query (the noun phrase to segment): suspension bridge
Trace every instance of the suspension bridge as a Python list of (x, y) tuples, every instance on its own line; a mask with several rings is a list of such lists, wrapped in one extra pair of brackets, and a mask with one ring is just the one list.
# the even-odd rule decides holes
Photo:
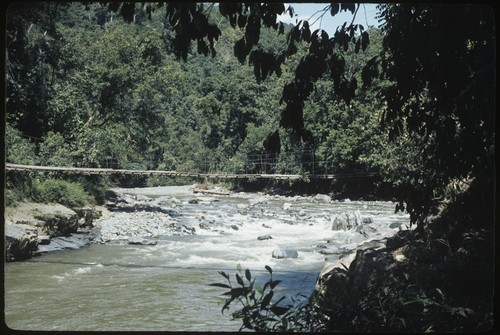
[[(236, 159), (222, 160), (211, 157), (198, 157), (188, 162), (177, 162), (173, 165), (167, 163), (163, 152), (153, 153), (148, 157), (137, 160), (125, 159), (126, 163), (112, 154), (96, 154), (96, 159), (90, 161), (73, 150), (76, 144), (65, 140), (61, 145), (43, 146), (43, 139), (22, 135), (32, 143), (35, 155), (31, 161), (36, 161), (36, 163), (23, 164), (5, 163), (5, 171), (45, 173), (95, 175), (125, 175), (164, 176), (174, 178), (188, 177), (187, 178), (220, 180), (229, 179), (263, 179), (284, 180), (339, 179), (348, 178), (371, 177), (378, 176), (376, 172), (360, 171), (355, 171), (348, 173), (337, 171), (336, 162), (331, 160), (317, 159), (314, 150), (300, 150), (283, 153), (270, 153), (248, 154)], [(164, 166), (174, 166), (180, 170), (170, 170)]]
[(185, 172), (158, 170), (121, 169), (105, 168), (95, 168), (60, 166), (50, 166), (28, 165), (5, 163), (5, 167), (6, 171), (48, 172), (57, 173), (95, 175), (111, 175), (115, 174), (122, 175), (135, 175), (156, 176), (179, 177), (186, 177), (204, 179), (263, 179), (286, 180), (330, 179), (335, 179), (359, 177), (373, 177), (378, 174), (371, 172), (341, 173), (331, 174), (287, 174), (265, 173), (235, 173), (213, 172), (202, 173), (192, 172)]

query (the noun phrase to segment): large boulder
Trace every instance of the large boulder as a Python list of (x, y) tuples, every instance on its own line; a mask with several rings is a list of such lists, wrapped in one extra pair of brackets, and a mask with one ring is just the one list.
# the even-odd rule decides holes
[(358, 211), (353, 211), (355, 212), (347, 211), (349, 212), (344, 212), (340, 214), (336, 215), (332, 221), (332, 230), (349, 230), (363, 223), (360, 212)]
[[(89, 239), (71, 238), (71, 236), (76, 233), (79, 227), (79, 217), (76, 212), (60, 204), (20, 203), (14, 207), (9, 207), (5, 209), (5, 225), (6, 229), (5, 240), (6, 261), (20, 260), (29, 258), (33, 255), (41, 252), (64, 249), (80, 247), (89, 243)], [(58, 241), (53, 238), (64, 237), (68, 237), (71, 241), (64, 240)]]
[(26, 259), (31, 257), (34, 251), (36, 251), (38, 247), (38, 237), (37, 230), (35, 227), (25, 224), (5, 224), (5, 249), (6, 261), (12, 261)]
[(317, 203), (329, 203), (331, 202), (331, 198), (329, 195), (323, 194), (317, 194), (311, 198), (311, 201)]

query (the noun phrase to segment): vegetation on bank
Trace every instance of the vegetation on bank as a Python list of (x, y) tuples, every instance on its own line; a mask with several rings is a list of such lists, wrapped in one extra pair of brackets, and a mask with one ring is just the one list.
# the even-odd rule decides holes
[[(480, 331), (491, 325), (490, 281), (493, 264), (494, 201), (495, 170), (494, 155), (495, 20), (490, 7), (482, 5), (422, 5), (390, 4), (378, 6), (383, 28), (375, 29), (347, 23), (330, 36), (321, 31), (311, 31), (308, 20), (289, 25), (276, 23), (277, 14), (294, 13), (282, 4), (108, 3), (42, 3), (12, 5), (7, 13), (6, 54), (6, 162), (31, 164), (199, 171), (259, 171), (289, 173), (376, 171), (381, 177), (356, 192), (368, 194), (379, 188), (398, 201), (397, 210), (407, 211), (418, 228), (408, 241), (406, 269), (383, 278), (378, 274), (361, 310), (347, 310), (335, 305), (335, 296), (322, 302), (318, 312), (331, 317), (319, 326), (349, 331), (370, 329), (376, 321), (382, 330), (407, 331), (453, 330)], [(60, 176), (6, 173), (6, 194), (8, 199), (45, 196), (76, 202), (75, 195), (102, 194), (100, 188), (112, 182), (127, 185), (159, 185), (167, 180), (148, 178), (69, 177), (65, 182), (53, 181)], [(329, 4), (322, 14), (333, 15), (342, 10), (358, 13), (356, 4)], [(243, 322), (266, 329), (258, 314), (245, 315)], [(330, 185), (333, 193), (350, 190), (355, 182)], [(272, 303), (268, 293), (255, 302), (262, 309)], [(458, 278), (468, 278), (465, 285), (447, 285)], [(413, 292), (405, 292), (399, 282), (415, 288)], [(474, 269), (474, 275), (467, 276), (463, 264)], [(447, 202), (440, 220), (432, 220)], [(423, 269), (430, 277), (412, 275)], [(270, 156), (272, 164), (263, 163)], [(244, 185), (258, 187), (258, 182)]]
[[(298, 43), (297, 55), (282, 66), (281, 77), (272, 76), (257, 84), (251, 67), (242, 66), (233, 55), (233, 45), (242, 35), (242, 31), (233, 28), (216, 9), (211, 12), (211, 21), (220, 23), (221, 35), (217, 43), (217, 58), (211, 59), (191, 51), (186, 62), (179, 62), (173, 53), (173, 29), (160, 10), (151, 13), (151, 21), (143, 12), (138, 12), (133, 24), (125, 23), (122, 17), (99, 4), (49, 4), (34, 4), (32, 9), (10, 7), (8, 15), (8, 63), (6, 115), (6, 161), (12, 163), (44, 165), (204, 171), (287, 173), (313, 173), (313, 165), (301, 162), (314, 160), (316, 173), (329, 172), (377, 171), (383, 154), (382, 134), (377, 125), (379, 102), (369, 96), (348, 106), (340, 101), (330, 100), (328, 78), (318, 80), (316, 91), (305, 107), (305, 122), (312, 136), (308, 140), (297, 138), (293, 132), (279, 126), (280, 118), (280, 93), (283, 85), (293, 77), (293, 70), (307, 50), (305, 43)], [(373, 29), (370, 46), (363, 55), (347, 50), (344, 56), (359, 68), (367, 58), (380, 51), (380, 33)], [(260, 39), (263, 49), (280, 51), (286, 42), (286, 34), (279, 34), (271, 29), (262, 29)], [(117, 179), (112, 181), (129, 185), (166, 185), (178, 182), (161, 177)], [(261, 164), (262, 157), (273, 157), (273, 163)], [(8, 186), (16, 183), (15, 177), (7, 174)], [(8, 189), (14, 193), (23, 187), (19, 185)], [(289, 32), (290, 26), (284, 25), (284, 33)], [(262, 189), (271, 185), (254, 184)], [(328, 194), (333, 187), (322, 189)]]

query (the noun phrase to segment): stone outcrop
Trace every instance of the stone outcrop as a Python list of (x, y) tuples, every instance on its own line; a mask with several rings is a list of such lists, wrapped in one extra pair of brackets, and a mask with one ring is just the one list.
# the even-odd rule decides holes
[(334, 217), (332, 221), (332, 230), (348, 230), (358, 226), (364, 223), (370, 223), (374, 221), (370, 218), (362, 218), (360, 212), (361, 211), (355, 211), (351, 212), (344, 212)]
[[(360, 309), (368, 299), (373, 299), (374, 292), (380, 292), (382, 282), (387, 275), (394, 272), (396, 267), (404, 261), (404, 257), (400, 249), (404, 246), (403, 240), (413, 231), (401, 231), (392, 237), (379, 240), (373, 240), (359, 245), (353, 252), (346, 254), (337, 260), (327, 263), (321, 271), (312, 297), (318, 304), (327, 306), (332, 311), (341, 311), (344, 321), (332, 320), (339, 329), (350, 329), (349, 323), (357, 317), (366, 317), (360, 314)], [(382, 287), (382, 291), (391, 289)]]
[[(71, 236), (77, 233), (80, 224), (87, 225), (92, 225), (92, 220), (99, 214), (94, 210), (89, 208), (81, 209), (80, 216), (74, 211), (60, 204), (20, 203), (16, 206), (5, 210), (5, 252), (7, 261), (12, 261), (30, 258), (32, 255), (49, 250), (54, 250), (66, 249), (65, 245), (76, 246), (89, 243), (88, 238), (82, 239), (86, 242), (80, 242), (78, 238)], [(53, 239), (63, 237), (68, 241), (57, 241)]]
[(5, 255), (7, 261), (12, 261), (26, 259), (30, 258), (32, 256), (33, 252), (37, 250), (38, 246), (37, 232), (35, 227), (25, 224), (5, 224)]

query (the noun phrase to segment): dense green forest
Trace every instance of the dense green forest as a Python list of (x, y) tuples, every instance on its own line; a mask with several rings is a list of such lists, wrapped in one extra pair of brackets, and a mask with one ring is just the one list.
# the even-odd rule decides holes
[[(233, 53), (233, 45), (243, 34), (242, 29), (233, 29), (217, 10), (210, 10), (210, 20), (219, 23), (221, 34), (216, 45), (217, 55), (214, 59), (192, 51), (185, 61), (177, 61), (172, 48), (173, 32), (162, 10), (153, 11), (149, 20), (144, 12), (138, 11), (132, 23), (125, 22), (120, 15), (99, 4), (68, 4), (45, 3), (10, 8), (8, 15), (6, 124), (7, 162), (25, 164), (189, 171), (261, 172), (274, 173), (337, 173), (357, 171), (380, 171), (386, 163), (385, 139), (378, 126), (381, 104), (374, 93), (382, 83), (377, 82), (368, 90), (363, 90), (360, 99), (349, 104), (332, 98), (332, 87), (327, 78), (318, 81), (312, 96), (306, 103), (304, 116), (305, 126), (311, 135), (306, 139), (299, 139), (289, 130), (280, 126), (282, 87), (293, 78), (293, 70), (308, 50), (305, 44), (300, 45), (296, 55), (285, 63), (280, 76), (273, 75), (258, 83), (250, 66), (242, 66)], [(374, 29), (370, 31), (372, 43), (366, 52), (358, 54), (350, 49), (343, 52), (351, 71), (361, 81), (361, 68), (366, 60), (381, 51), (381, 32)], [(285, 26), (282, 34), (272, 29), (263, 29), (260, 38), (261, 48), (278, 52), (286, 47), (286, 35), (291, 26)], [(137, 178), (129, 183), (156, 185), (169, 181), (158, 178)]]
[[(351, 24), (338, 28), (332, 37), (321, 31), (311, 32), (307, 20), (294, 25), (278, 24), (275, 16), (288, 11), (283, 4), (201, 4), (67, 3), (39, 2), (11, 4), (7, 13), (6, 50), (6, 162), (20, 164), (204, 171), (288, 173), (307, 174), (313, 173), (376, 172), (379, 177), (367, 183), (359, 180), (321, 185), (330, 193), (384, 194), (397, 201), (396, 210), (407, 211), (418, 228), (405, 251), (410, 260), (405, 271), (384, 278), (376, 297), (350, 311), (322, 309), (330, 318), (316, 329), (416, 331), (471, 331), (488, 329), (492, 321), (492, 282), (494, 258), (495, 124), (495, 19), (490, 7), (479, 5), (379, 5), (380, 30)], [(55, 175), (35, 175), (6, 172), (6, 204), (26, 199), (47, 201), (51, 194), (76, 194), (90, 202), (89, 192), (100, 202), (105, 187), (112, 182), (124, 185), (163, 185), (173, 181), (160, 178), (67, 177), (65, 182)], [(334, 15), (342, 9), (356, 15), (355, 4), (330, 4), (323, 14)], [(241, 315), (248, 328), (255, 327), (255, 318)], [(414, 297), (404, 292), (408, 284), (416, 289)], [(343, 322), (347, 316), (363, 315), (349, 324)], [(265, 321), (259, 320), (259, 330), (271, 329)], [(467, 281), (463, 286), (453, 282), (457, 277)], [(309, 314), (302, 310), (307, 330)], [(423, 315), (418, 321), (412, 314)]]

